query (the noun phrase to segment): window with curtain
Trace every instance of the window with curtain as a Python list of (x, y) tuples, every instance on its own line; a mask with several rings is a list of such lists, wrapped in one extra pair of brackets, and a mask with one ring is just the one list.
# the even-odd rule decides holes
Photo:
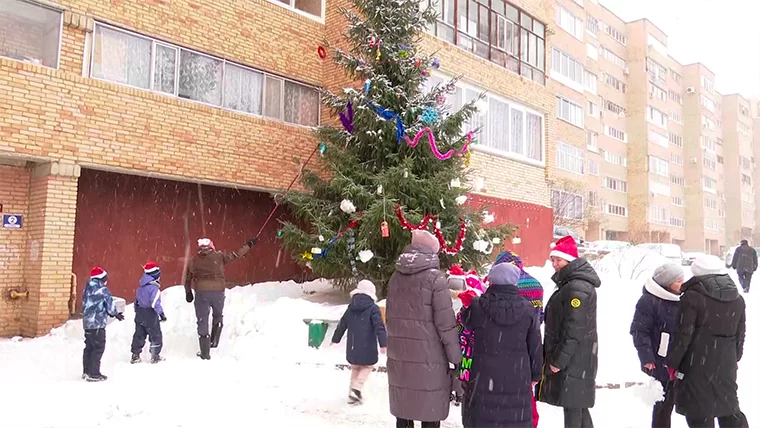
[(584, 127), (584, 114), (583, 109), (579, 104), (557, 96), (557, 117), (576, 126), (580, 127)]
[(0, 5), (0, 21), (2, 25), (0, 32), (0, 56), (53, 68), (58, 68), (60, 40), (61, 36), (62, 12), (34, 3), (16, 0), (4, 0)]
[(314, 126), (318, 125), (319, 115), (319, 95), (315, 89), (289, 81), (285, 81), (284, 86), (285, 95), (284, 114), (284, 118), (285, 122), (308, 126)]
[(584, 151), (573, 146), (558, 141), (556, 148), (556, 156), (555, 163), (557, 168), (579, 175), (584, 175), (585, 159), (585, 155)]
[(185, 50), (182, 50), (180, 56), (179, 83), (178, 93), (179, 97), (214, 105), (221, 106), (222, 96), (222, 61), (211, 57)]
[(303, 12), (304, 14), (318, 18), (323, 18), (323, 0), (276, 0), (277, 3), (283, 5), (287, 8), (297, 11)]
[(94, 28), (93, 39), (92, 66), (91, 72), (92, 77), (117, 83), (146, 89), (150, 89), (150, 77), (152, 40), (99, 25)]
[(235, 65), (227, 63), (224, 69), (224, 107), (230, 109), (258, 115), (262, 115), (263, 85), (264, 77), (263, 73), (254, 71)]
[(584, 196), (564, 191), (554, 190), (552, 192), (552, 207), (557, 215), (564, 218), (571, 219), (582, 220), (584, 217), (583, 202), (583, 197)]
[(153, 86), (154, 90), (165, 93), (175, 95), (177, 94), (177, 82), (176, 75), (177, 67), (178, 49), (170, 46), (156, 44), (155, 49), (154, 77)]

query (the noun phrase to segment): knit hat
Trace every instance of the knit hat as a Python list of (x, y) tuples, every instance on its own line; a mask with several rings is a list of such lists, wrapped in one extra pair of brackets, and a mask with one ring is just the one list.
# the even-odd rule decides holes
[(660, 286), (667, 289), (671, 284), (684, 278), (684, 273), (682, 267), (674, 263), (668, 262), (655, 269), (652, 279)]
[(350, 296), (352, 297), (358, 294), (362, 294), (367, 295), (373, 299), (373, 301), (377, 301), (376, 291), (376, 287), (371, 281), (367, 280), (360, 280), (355, 290), (351, 291)]
[(719, 274), (723, 274), (724, 264), (717, 256), (702, 254), (696, 258), (691, 266), (691, 270), (694, 277), (699, 276)]
[(198, 239), (198, 246), (202, 248), (207, 247), (213, 249), (215, 249), (214, 244), (212, 240), (208, 238), (200, 238), (202, 239)]
[(571, 262), (578, 258), (578, 254), (577, 245), (574, 239), (570, 236), (566, 236), (551, 244), (552, 251), (550, 253), (550, 257), (557, 257), (565, 260)]
[(412, 231), (412, 243), (423, 247), (429, 249), (433, 250), (433, 253), (438, 253), (440, 249), (440, 244), (438, 240), (434, 235), (429, 232), (425, 230), (418, 230), (416, 229)]
[(523, 267), (523, 263), (519, 256), (515, 253), (511, 251), (505, 251), (498, 255), (494, 264), (494, 265), (502, 263), (509, 263), (517, 266), (522, 269)]
[(516, 266), (510, 263), (501, 263), (492, 267), (489, 273), (488, 278), (492, 284), (505, 285), (514, 285), (516, 286), (520, 278), (521, 270)]
[(159, 265), (152, 261), (148, 261), (143, 267), (145, 275), (146, 274), (150, 276), (154, 279), (158, 279), (161, 275), (161, 271)]
[(106, 271), (102, 268), (96, 266), (91, 269), (90, 274), (90, 278), (98, 279), (104, 282), (108, 281), (108, 276)]

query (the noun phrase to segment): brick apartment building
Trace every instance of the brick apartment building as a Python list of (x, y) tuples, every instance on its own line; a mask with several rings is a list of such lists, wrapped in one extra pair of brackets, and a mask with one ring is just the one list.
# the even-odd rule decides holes
[[(321, 39), (339, 45), (345, 25), (337, 9), (348, 4), (345, 0), (214, 2), (203, 0), (148, 1), (38, 0), (0, 0), (0, 201), (5, 224), (0, 233), (0, 336), (43, 334), (70, 318), (92, 265), (101, 265), (109, 271), (111, 291), (130, 300), (143, 262), (154, 258), (163, 268), (165, 284), (179, 284), (187, 251), (201, 234), (211, 236), (219, 248), (235, 248), (256, 233), (273, 205), (270, 193), (284, 190), (301, 167), (292, 158), (304, 160), (317, 144), (310, 129), (325, 120), (315, 87), (339, 88), (349, 84), (332, 63), (320, 59), (316, 51)], [(472, 202), (489, 204), (497, 219), (518, 225), (522, 242), (514, 247), (531, 263), (543, 263), (551, 239), (552, 209), (546, 173), (559, 134), (555, 93), (545, 78), (555, 23), (552, 0), (517, 0), (490, 8), (470, 1), (470, 12), (443, 1), (444, 14), (424, 41), (424, 49), (437, 54), (442, 64), (432, 79), (465, 74), (452, 103), (461, 103), (488, 88), (481, 114), (470, 124), (484, 126), (471, 161), (475, 179), (482, 185)], [(227, 270), (232, 283), (297, 278), (305, 274), (280, 249), (272, 221), (253, 254)], [(467, 16), (487, 18), (511, 37), (498, 37)], [(586, 131), (576, 130), (573, 141), (581, 145)]]

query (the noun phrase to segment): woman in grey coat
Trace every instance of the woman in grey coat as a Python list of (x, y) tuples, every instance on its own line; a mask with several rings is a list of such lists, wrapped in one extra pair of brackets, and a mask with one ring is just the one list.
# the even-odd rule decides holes
[(436, 238), (427, 231), (414, 230), (412, 234), (412, 242), (398, 259), (395, 272), (389, 281), (387, 298), (386, 319), (388, 334), (387, 363), (389, 387), (390, 411), (397, 419), (397, 428), (414, 427), (414, 421), (422, 421), (422, 427), (440, 427), (440, 422), (448, 418), (454, 368), (460, 364), (462, 357), (459, 344), (455, 316), (446, 276), (439, 268), (438, 252), (440, 247)]

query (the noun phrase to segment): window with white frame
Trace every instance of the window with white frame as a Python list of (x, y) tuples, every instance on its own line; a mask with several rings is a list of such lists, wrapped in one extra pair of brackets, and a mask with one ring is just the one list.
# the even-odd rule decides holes
[(683, 138), (680, 136), (674, 133), (670, 132), (669, 135), (669, 143), (677, 147), (683, 147)]
[(624, 116), (626, 112), (625, 108), (611, 101), (604, 99), (602, 101), (605, 109), (611, 112), (620, 116), (621, 114)]
[(715, 141), (709, 137), (702, 134), (701, 139), (701, 143), (703, 148), (708, 150), (714, 152), (716, 148)]
[(668, 213), (667, 209), (661, 206), (655, 205), (650, 205), (648, 209), (649, 221), (652, 223), (664, 225), (668, 225), (669, 223)]
[(594, 160), (589, 158), (588, 163), (588, 171), (589, 175), (599, 176), (599, 164)]
[(740, 155), (739, 158), (739, 163), (741, 168), (746, 169), (750, 169), (752, 161), (748, 158)]
[(558, 141), (556, 149), (556, 160), (555, 160), (557, 168), (579, 175), (584, 175), (585, 156), (585, 152), (582, 150), (570, 145)]
[(625, 93), (626, 91), (626, 84), (621, 81), (613, 76), (609, 74), (605, 73), (603, 73), (604, 80), (606, 84), (621, 92)]
[(681, 115), (681, 114), (674, 112), (671, 111), (669, 116), (672, 121), (679, 124), (683, 124), (683, 119)]
[(667, 136), (663, 135), (652, 129), (649, 129), (648, 134), (649, 137), (648, 140), (653, 143), (665, 148), (669, 148), (669, 141)]
[(611, 215), (626, 217), (627, 217), (627, 207), (619, 205), (609, 204), (607, 206), (607, 213)]
[(653, 99), (658, 99), (662, 101), (667, 101), (667, 92), (662, 88), (650, 82), (650, 98)]
[(552, 78), (580, 92), (583, 92), (584, 84), (584, 77), (585, 71), (582, 63), (571, 56), (553, 47), (552, 51), (551, 74)]
[[(480, 111), (466, 123), (464, 131), (480, 128), (478, 136), (478, 147), (485, 150), (512, 155), (518, 158), (536, 162), (544, 162), (544, 119), (543, 115), (518, 103), (501, 97), (489, 91), (484, 98), (485, 108)], [(466, 104), (478, 98), (485, 90), (459, 81), (456, 85), (456, 91), (455, 96), (447, 98), (452, 111), (456, 111)], [(449, 77), (436, 73), (428, 78), (423, 86), (427, 91), (438, 85), (444, 84), (444, 78), (447, 82)]]
[(588, 114), (591, 116), (595, 117), (599, 117), (599, 106), (595, 103), (592, 101), (588, 101)]
[(597, 35), (599, 26), (599, 22), (597, 19), (592, 16), (587, 14), (586, 19), (586, 31), (596, 38)]
[(700, 94), (700, 105), (704, 107), (711, 112), (715, 112), (716, 108), (716, 106), (714, 102), (703, 94)]
[(714, 218), (705, 218), (705, 222), (704, 220), (706, 230), (714, 231), (718, 231), (719, 227), (718, 220)]
[(682, 81), (682, 77), (679, 73), (674, 70), (670, 69), (670, 73), (671, 77), (675, 80), (676, 83), (681, 83)]
[(602, 180), (602, 187), (611, 190), (624, 193), (627, 193), (628, 189), (627, 181), (605, 176)]
[(718, 164), (722, 164), (724, 163), (724, 159), (723, 156), (717, 155), (717, 160)]
[(314, 88), (248, 68), (214, 57), (154, 40), (96, 22), (93, 34), (93, 49), (91, 57), (90, 75), (94, 78), (153, 91), (241, 112), (253, 114), (304, 126), (318, 126), (320, 117), (320, 105), (319, 94)]
[(741, 173), (741, 180), (742, 184), (751, 186), (752, 184), (752, 179), (749, 175)]
[(601, 56), (616, 65), (622, 68), (626, 68), (626, 62), (625, 60), (603, 46), (599, 49), (601, 50)]
[(752, 204), (754, 203), (753, 198), (753, 194), (746, 192), (741, 192), (742, 194), (742, 202)]
[(646, 63), (646, 70), (647, 72), (655, 82), (662, 84), (666, 82), (667, 74), (667, 68), (666, 68), (651, 58), (647, 56)]
[(670, 180), (671, 184), (677, 185), (683, 187), (685, 186), (685, 178), (682, 176), (680, 176), (673, 174), (670, 175)]
[(583, 40), (583, 35), (584, 29), (583, 20), (577, 17), (567, 10), (559, 5), (555, 5), (556, 17), (556, 22), (558, 26), (579, 40)]
[(715, 93), (714, 92), (714, 83), (710, 80), (704, 76), (701, 76), (701, 87), (711, 94)]
[(561, 97), (557, 97), (557, 111), (556, 113), (557, 117), (574, 125), (582, 128), (584, 125), (584, 113), (581, 105)]
[(605, 28), (605, 32), (616, 41), (622, 45), (626, 45), (627, 39), (626, 41), (626, 37), (623, 32), (619, 31), (611, 26), (606, 24)]
[(675, 164), (676, 165), (683, 166), (683, 157), (680, 155), (675, 153), (671, 153), (671, 163)]
[(668, 56), (668, 51), (665, 43), (662, 42), (654, 36), (648, 33), (647, 41), (648, 45), (664, 56)]
[(751, 132), (751, 128), (747, 125), (741, 122), (738, 122), (737, 125), (737, 130), (741, 133), (747, 135), (749, 135)]
[(712, 159), (707, 156), (703, 156), (703, 166), (713, 171), (716, 171), (717, 165), (717, 164), (716, 160)]
[(670, 196), (671, 188), (669, 184), (665, 183), (655, 180), (649, 180), (649, 188), (650, 192), (657, 194), (666, 196)]
[(708, 177), (703, 177), (703, 190), (708, 191), (712, 193), (716, 192), (717, 183), (715, 179)]
[(4, 0), (0, 5), (0, 22), (2, 22), (2, 30), (0, 34), (0, 56), (24, 62), (40, 65), (51, 68), (58, 68), (62, 29), (62, 11), (34, 3), (18, 0)]
[(673, 196), (671, 200), (673, 205), (681, 207), (685, 206), (684, 205), (684, 200), (682, 197), (678, 196)]
[(287, 8), (304, 14), (311, 17), (322, 19), (324, 16), (324, 0), (275, 0), (273, 3), (282, 5)]
[(556, 190), (552, 190), (552, 207), (557, 215), (562, 218), (580, 220), (584, 219), (583, 201), (583, 197), (584, 196), (568, 192)]
[(599, 55), (599, 51), (598, 47), (588, 42), (587, 47), (587, 56), (595, 61), (598, 60)]
[(683, 228), (685, 227), (685, 221), (683, 218), (677, 217), (670, 217), (670, 224), (672, 227)]
[(649, 171), (653, 173), (664, 177), (668, 177), (669, 173), (669, 163), (665, 160), (655, 156), (649, 155)]
[(606, 125), (604, 126), (605, 134), (620, 141), (627, 143), (627, 136), (625, 132), (609, 126)]
[(599, 205), (599, 197), (597, 192), (595, 191), (589, 191), (588, 194), (588, 205), (592, 207), (598, 207)]
[(587, 70), (584, 70), (584, 86), (586, 90), (594, 94), (598, 93), (597, 92), (597, 76)]
[(611, 152), (605, 150), (603, 153), (603, 157), (606, 162), (616, 165), (620, 166), (627, 167), (627, 157), (623, 154)]
[(677, 103), (682, 105), (683, 103), (683, 101), (681, 95), (675, 91), (669, 90), (669, 98)]
[(587, 149), (590, 151), (594, 152), (598, 152), (599, 149), (598, 144), (598, 134), (595, 132), (591, 131), (587, 131)]
[(662, 128), (667, 129), (668, 118), (667, 114), (653, 107), (649, 106), (647, 108), (647, 118), (648, 122)]
[(742, 212), (742, 217), (744, 220), (748, 220), (753, 218), (753, 210), (749, 209), (743, 209)]
[(711, 119), (703, 115), (701, 116), (702, 120), (702, 127), (706, 129), (713, 130), (715, 130), (716, 126), (716, 122)]
[(716, 210), (718, 209), (718, 203), (716, 199), (712, 198), (706, 196), (704, 200), (705, 202), (705, 206), (707, 209)]

